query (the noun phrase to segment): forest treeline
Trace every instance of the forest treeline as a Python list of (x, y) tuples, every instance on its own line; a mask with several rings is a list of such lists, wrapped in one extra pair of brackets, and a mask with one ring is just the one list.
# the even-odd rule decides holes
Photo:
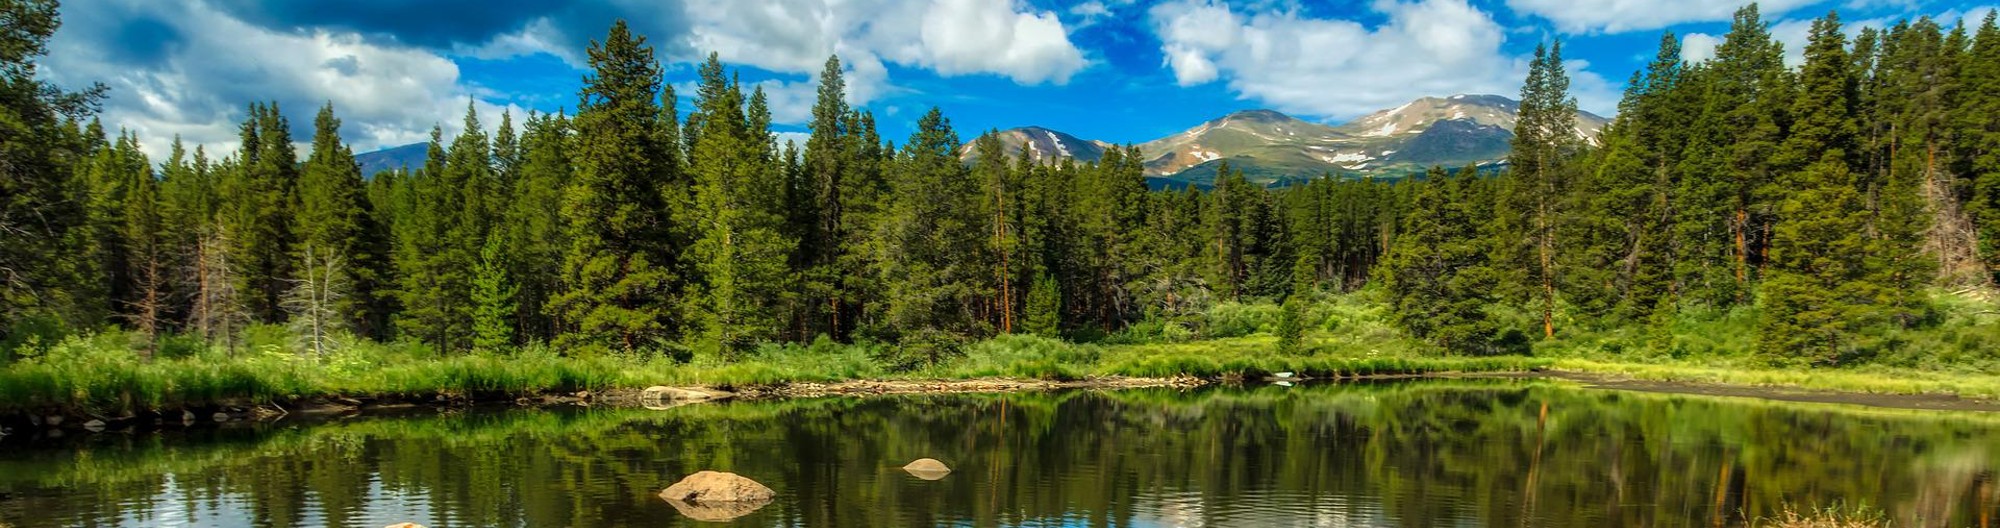
[(1, 34), (0, 205), (0, 343), (10, 348), (113, 325), (136, 333), (142, 356), (161, 335), (188, 335), (230, 348), (247, 325), (286, 324), (309, 354), (355, 339), (420, 341), (445, 354), (546, 342), (563, 350), (692, 351), (729, 359), (762, 343), (830, 340), (899, 343), (900, 362), (930, 361), (968, 341), (1011, 332), (1091, 339), (1142, 321), (1179, 321), (1223, 301), (1301, 302), (1316, 292), (1378, 291), (1404, 331), (1456, 354), (1511, 353), (1580, 327), (1661, 326), (1686, 309), (1756, 309), (1760, 351), (1776, 360), (1818, 364), (1853, 362), (1890, 345), (1881, 330), (1932, 325), (1928, 288), (1985, 288), (2000, 262), (2000, 32), (1991, 13), (1974, 29), (1921, 18), (1849, 37), (1834, 13), (1814, 23), (1803, 66), (1791, 69), (1754, 5), (1741, 9), (1713, 59), (1686, 64), (1674, 34), (1663, 37), (1657, 60), (1631, 78), (1615, 122), (1594, 139), (1578, 135), (1560, 44), (1538, 50), (1524, 87), (1513, 152), (1501, 172), (1441, 169), (1397, 181), (1322, 179), (1288, 188), (1264, 189), (1225, 167), (1210, 190), (1147, 190), (1141, 153), (1128, 145), (1090, 163), (1009, 157), (994, 133), (972, 140), (973, 162), (960, 160), (961, 137), (937, 108), (924, 115), (901, 145), (878, 136), (874, 115), (847, 104), (839, 59), (827, 60), (804, 145), (777, 142), (765, 93), (745, 86), (711, 54), (687, 98), (665, 83), (653, 48), (621, 22), (588, 48), (588, 73), (573, 113), (502, 115), (491, 136), (471, 107), (456, 138), (435, 129), (422, 167), (362, 175), (331, 106), (321, 107), (303, 160), (276, 103), (251, 103), (234, 153), (173, 146), (166, 161), (147, 160), (133, 134), (106, 130), (88, 111), (100, 91), (64, 92), (37, 78), (34, 61), (57, 26), (53, 1), (7, 3), (13, 30)]

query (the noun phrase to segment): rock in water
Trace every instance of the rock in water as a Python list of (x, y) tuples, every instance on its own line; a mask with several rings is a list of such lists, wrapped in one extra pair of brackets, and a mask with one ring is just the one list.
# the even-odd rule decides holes
[(684, 388), (661, 386), (653, 386), (642, 390), (642, 397), (656, 400), (675, 401), (705, 401), (728, 398), (734, 394), (723, 391), (700, 388)]
[(731, 473), (711, 471), (701, 471), (687, 477), (663, 490), (659, 495), (683, 515), (699, 521), (725, 521), (746, 515), (770, 503), (775, 497), (775, 492), (766, 486), (753, 480)]
[(400, 523), (386, 526), (385, 528), (425, 528), (424, 526), (419, 524), (408, 522)]
[(950, 473), (951, 469), (940, 461), (929, 458), (924, 458), (913, 461), (902, 468), (912, 475), (925, 480), (940, 480)]
[(703, 503), (744, 502), (774, 499), (775, 492), (762, 484), (742, 476), (731, 473), (711, 471), (701, 471), (687, 477), (662, 491), (660, 495), (663, 499)]

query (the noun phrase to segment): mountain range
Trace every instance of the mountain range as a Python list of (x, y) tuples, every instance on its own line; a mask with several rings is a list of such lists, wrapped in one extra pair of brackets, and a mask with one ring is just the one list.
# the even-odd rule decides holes
[[(1395, 108), (1378, 111), (1337, 126), (1305, 121), (1271, 110), (1248, 110), (1232, 113), (1176, 134), (1139, 144), (1149, 183), (1155, 187), (1209, 186), (1222, 163), (1243, 172), (1251, 181), (1266, 185), (1282, 185), (1326, 175), (1362, 178), (1403, 176), (1435, 166), (1494, 165), (1503, 162), (1509, 151), (1520, 103), (1504, 96), (1463, 94), (1446, 97), (1424, 97)], [(1026, 152), (1030, 159), (1049, 164), (1067, 158), (1080, 162), (1098, 161), (1113, 144), (1031, 125), (997, 132), (1007, 156), (1014, 158)], [(422, 166), (426, 144), (413, 144), (357, 155), (365, 175), (388, 169)], [(1609, 120), (1587, 112), (1579, 112), (1575, 123), (1578, 136), (1591, 143)], [(969, 143), (959, 148), (960, 158), (970, 161), (978, 155)]]
[[(1518, 101), (1498, 95), (1456, 95), (1447, 97), (1424, 97), (1392, 109), (1381, 110), (1337, 126), (1301, 120), (1272, 110), (1248, 110), (1231, 113), (1182, 132), (1138, 145), (1150, 183), (1157, 187), (1208, 186), (1221, 165), (1225, 162), (1254, 182), (1279, 185), (1329, 174), (1346, 177), (1398, 177), (1434, 166), (1494, 165), (1503, 161), (1509, 152), (1519, 108)], [(1108, 144), (1036, 126), (1000, 131), (1010, 157), (1028, 149), (1031, 158), (1049, 163), (1067, 157), (1082, 162), (1096, 161)], [(1609, 120), (1587, 112), (1579, 112), (1575, 125), (1579, 137), (1591, 143)], [(968, 161), (975, 154), (968, 148), (960, 151)]]

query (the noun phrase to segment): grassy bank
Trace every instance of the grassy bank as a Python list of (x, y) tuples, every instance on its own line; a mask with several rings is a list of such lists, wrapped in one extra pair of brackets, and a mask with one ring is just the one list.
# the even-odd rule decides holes
[(16, 350), (16, 358), (0, 366), (0, 414), (63, 412), (115, 415), (152, 409), (283, 402), (325, 396), (429, 398), (434, 395), (499, 398), (539, 393), (671, 385), (758, 386), (857, 379), (965, 379), (1001, 377), (1070, 380), (1109, 376), (1148, 377), (1257, 378), (1281, 371), (1316, 378), (1551, 369), (1647, 380), (1765, 386), (1892, 394), (1946, 394), (2000, 401), (2000, 353), (1984, 344), (1999, 342), (2000, 320), (1982, 305), (1943, 305), (1929, 329), (1889, 336), (1903, 343), (1869, 362), (1841, 368), (1813, 368), (1775, 363), (1754, 354), (1754, 313), (1685, 313), (1664, 328), (1576, 329), (1534, 345), (1533, 356), (1448, 357), (1396, 330), (1382, 306), (1364, 294), (1325, 297), (1304, 312), (1306, 331), (1300, 347), (1284, 353), (1275, 334), (1281, 312), (1276, 306), (1223, 304), (1194, 320), (1145, 322), (1087, 344), (1018, 334), (969, 343), (949, 353), (912, 360), (910, 352), (885, 343), (765, 345), (732, 362), (703, 356), (677, 358), (657, 353), (571, 355), (537, 345), (509, 351), (442, 356), (419, 344), (354, 341), (321, 358), (303, 354), (275, 328), (253, 328), (235, 351), (172, 339), (153, 344), (154, 360), (141, 359), (132, 334), (113, 331), (69, 338), (31, 350)]
[(1257, 377), (1280, 371), (1319, 378), (1450, 372), (1522, 371), (1551, 364), (1548, 360), (1515, 357), (1482, 358), (1346, 355), (1324, 350), (1295, 354), (1272, 353), (1274, 338), (1261, 335), (1188, 343), (1149, 345), (1078, 344), (1033, 336), (1003, 336), (965, 346), (961, 354), (911, 370), (890, 369), (877, 345), (766, 346), (740, 361), (727, 363), (699, 358), (684, 363), (660, 356), (563, 356), (540, 346), (507, 353), (482, 353), (439, 358), (416, 346), (359, 345), (320, 359), (278, 349), (229, 355), (209, 350), (194, 356), (143, 361), (119, 343), (125, 336), (113, 334), (66, 340), (38, 356), (0, 368), (0, 414), (59, 411), (114, 415), (143, 410), (229, 404), (260, 404), (324, 396), (425, 397), (437, 394), (488, 398), (539, 393), (671, 385), (747, 386), (860, 379), (964, 379), (1002, 377), (1070, 380), (1109, 376), (1150, 377)]

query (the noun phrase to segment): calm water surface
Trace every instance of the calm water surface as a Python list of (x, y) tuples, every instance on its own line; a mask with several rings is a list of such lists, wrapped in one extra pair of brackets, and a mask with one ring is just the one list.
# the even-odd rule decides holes
[[(780, 499), (730, 523), (743, 526), (1393, 526), (1733, 526), (1774, 513), (1782, 504), (1864, 503), (1887, 512), (1897, 526), (1995, 526), (2000, 509), (2000, 414), (1893, 410), (1595, 390), (1539, 380), (1421, 380), (1388, 383), (1256, 388), (822, 399), (687, 406), (664, 411), (588, 409), (479, 411), (321, 423), (42, 438), (17, 434), (0, 443), (0, 523), (16, 526), (379, 526), (409, 520), (429, 526), (718, 526), (694, 521), (654, 495), (679, 477), (703, 469), (733, 470), (777, 490)], [(920, 456), (941, 459), (956, 470), (940, 481), (921, 480), (897, 468)]]

